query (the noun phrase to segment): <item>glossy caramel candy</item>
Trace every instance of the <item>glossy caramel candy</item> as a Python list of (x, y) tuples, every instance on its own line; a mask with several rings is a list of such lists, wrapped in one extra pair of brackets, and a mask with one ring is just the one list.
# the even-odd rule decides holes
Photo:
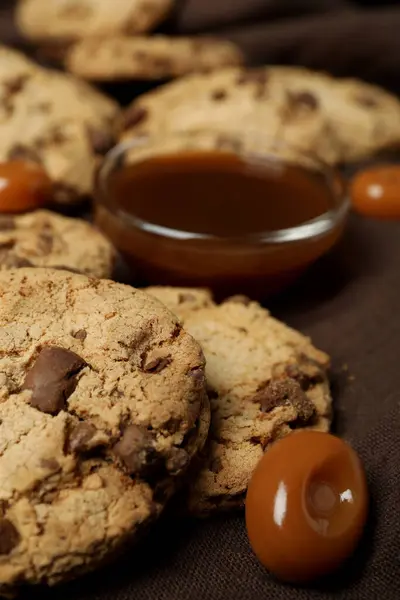
[(19, 213), (24, 212), (38, 208), (46, 204), (51, 199), (52, 191), (52, 181), (42, 167), (34, 163), (14, 160), (14, 161), (0, 163), (0, 213)]
[(278, 578), (293, 583), (305, 583), (332, 572), (353, 552), (361, 536), (367, 516), (368, 496), (365, 474), (359, 458), (351, 447), (341, 439), (326, 433), (310, 431), (303, 431), (294, 433), (273, 444), (260, 461), (254, 472), (248, 490), (246, 501), (246, 523), (250, 544), (261, 563)]
[(400, 219), (400, 165), (382, 165), (361, 172), (355, 176), (351, 184), (350, 190), (353, 207), (360, 213), (369, 216), (379, 218)]

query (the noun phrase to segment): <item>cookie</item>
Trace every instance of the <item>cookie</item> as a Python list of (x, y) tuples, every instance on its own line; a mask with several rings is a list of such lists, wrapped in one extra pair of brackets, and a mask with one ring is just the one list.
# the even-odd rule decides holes
[(128, 107), (121, 125), (121, 139), (143, 134), (164, 137), (172, 132), (204, 129), (214, 131), (242, 132), (252, 137), (267, 150), (278, 142), (288, 143), (329, 163), (339, 163), (359, 160), (386, 148), (400, 146), (400, 101), (380, 88), (355, 80), (335, 79), (327, 75), (299, 68), (281, 67), (265, 67), (257, 69), (226, 68), (212, 73), (190, 75), (141, 96)]
[(55, 201), (62, 203), (71, 203), (91, 194), (95, 169), (104, 154), (114, 144), (113, 133), (114, 122), (119, 112), (118, 105), (97, 91), (88, 84), (68, 75), (56, 71), (41, 68), (16, 51), (0, 46), (0, 118), (2, 133), (0, 145), (0, 160), (23, 159), (34, 161), (43, 165), (55, 183)]
[(55, 584), (103, 563), (139, 537), (146, 526), (158, 516), (204, 439), (208, 415), (204, 378), (204, 358), (199, 346), (163, 305), (143, 292), (117, 283), (49, 269), (20, 269), (0, 273), (0, 294), (2, 306), (0, 321), (0, 595), (8, 593), (19, 585), (40, 583)]
[(146, 290), (165, 303), (180, 319), (184, 327), (201, 345), (206, 358), (206, 375), (212, 414), (209, 438), (197, 470), (193, 473), (189, 484), (188, 501), (189, 508), (193, 513), (204, 515), (217, 510), (224, 510), (243, 506), (248, 483), (256, 464), (271, 442), (290, 433), (294, 429), (303, 428), (328, 431), (331, 420), (331, 398), (327, 374), (329, 356), (314, 347), (309, 339), (275, 319), (258, 304), (242, 296), (232, 298), (217, 306), (206, 290), (153, 287)]
[(172, 7), (174, 0), (28, 0), (19, 0), (16, 12), (16, 20), (21, 33), (27, 38), (34, 41), (69, 41), (84, 38), (95, 35), (107, 36), (117, 34), (134, 34), (146, 32), (154, 28), (168, 13)]
[(209, 71), (225, 66), (240, 65), (243, 61), (243, 57), (237, 46), (230, 42), (223, 40), (204, 38), (175, 38), (160, 35), (149, 37), (140, 37), (118, 36), (103, 38), (86, 38), (74, 45), (66, 56), (66, 68), (72, 73), (85, 79), (97, 81), (112, 81), (136, 79), (163, 79), (175, 77), (198, 71)]
[(115, 260), (115, 251), (111, 243), (98, 231), (90, 224), (80, 219), (74, 219), (66, 217), (44, 210), (40, 210), (19, 216), (0, 216), (0, 271), (23, 267), (49, 267), (68, 270), (100, 278), (107, 278), (111, 277)]

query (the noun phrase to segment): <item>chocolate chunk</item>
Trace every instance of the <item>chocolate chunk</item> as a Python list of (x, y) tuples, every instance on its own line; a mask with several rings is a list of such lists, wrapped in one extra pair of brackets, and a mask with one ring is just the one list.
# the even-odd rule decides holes
[(10, 231), (15, 230), (16, 226), (15, 220), (11, 217), (1, 217), (0, 220), (0, 231)]
[(239, 85), (243, 85), (249, 83), (253, 83), (260, 84), (264, 86), (268, 83), (269, 75), (266, 70), (262, 68), (263, 69), (252, 69), (245, 71), (238, 76), (237, 83)]
[(186, 302), (194, 302), (196, 299), (195, 295), (190, 293), (183, 292), (178, 294), (178, 303), (180, 304)]
[(286, 375), (291, 378), (298, 382), (303, 391), (306, 391), (315, 385), (324, 381), (323, 373), (321, 369), (313, 365), (312, 373), (307, 373), (300, 369), (298, 365), (294, 364), (286, 365), (285, 371)]
[(66, 349), (54, 346), (46, 346), (40, 352), (33, 366), (27, 374), (23, 385), (23, 389), (28, 389), (32, 391), (30, 402), (32, 406), (43, 412), (51, 414), (56, 414), (65, 408), (66, 402), (68, 398), (73, 392), (77, 384), (77, 375), (87, 364), (80, 356)]
[(79, 453), (88, 450), (88, 443), (95, 435), (97, 431), (94, 425), (84, 422), (80, 422), (73, 428), (69, 435), (67, 447), (68, 452), (75, 452)]
[(375, 97), (371, 94), (358, 94), (355, 98), (355, 102), (357, 103), (363, 107), (370, 109), (375, 108), (379, 106), (379, 103), (376, 97)]
[(4, 83), (5, 94), (9, 97), (11, 97), (21, 92), (29, 79), (29, 76), (25, 75), (21, 75), (9, 80)]
[(221, 90), (216, 90), (212, 92), (211, 97), (212, 99), (216, 101), (220, 101), (226, 99), (227, 97), (227, 93), (225, 90), (219, 89)]
[(241, 304), (245, 306), (247, 306), (252, 303), (251, 299), (244, 295), (236, 295), (226, 299), (225, 302), (231, 302)]
[(0, 517), (2, 517), (5, 515), (8, 508), (9, 504), (6, 500), (0, 500)]
[(40, 462), (41, 467), (52, 471), (57, 471), (61, 468), (57, 460), (53, 459), (42, 459)]
[(123, 129), (124, 131), (141, 123), (146, 119), (148, 115), (148, 111), (143, 107), (137, 106), (135, 105), (125, 111), (123, 123)]
[(16, 145), (12, 147), (8, 153), (8, 160), (13, 161), (26, 161), (35, 163), (40, 165), (42, 164), (42, 160), (40, 156), (34, 149), (24, 146), (20, 144), (16, 144)]
[(312, 110), (316, 110), (319, 106), (319, 100), (315, 95), (308, 91), (301, 91), (299, 92), (287, 92), (287, 96), (290, 103), (296, 105), (301, 105), (306, 107)]
[(0, 556), (10, 554), (13, 549), (20, 543), (20, 535), (15, 526), (7, 519), (0, 519)]
[(83, 341), (85, 340), (87, 336), (87, 332), (83, 329), (81, 329), (72, 334), (72, 338), (73, 337), (76, 339)]
[(110, 132), (101, 130), (88, 126), (87, 129), (89, 141), (91, 146), (93, 150), (96, 154), (104, 155), (113, 147), (114, 143), (114, 138)]
[(195, 381), (198, 386), (201, 387), (205, 384), (205, 375), (204, 370), (202, 367), (198, 367), (190, 370), (190, 375)]
[(172, 448), (166, 461), (166, 467), (168, 471), (171, 475), (177, 475), (187, 468), (190, 461), (189, 455), (184, 449), (180, 448)]
[(164, 369), (168, 365), (171, 363), (171, 358), (168, 356), (164, 357), (156, 357), (149, 360), (145, 359), (142, 364), (143, 371), (153, 373), (158, 373)]
[(260, 404), (262, 412), (266, 413), (278, 407), (291, 404), (297, 410), (299, 422), (307, 422), (313, 417), (315, 410), (314, 406), (296, 381), (292, 379), (283, 379), (269, 382), (266, 387), (260, 389), (258, 393), (253, 397), (252, 401)]
[(154, 442), (152, 434), (143, 427), (135, 425), (129, 425), (124, 431), (120, 441), (114, 446), (113, 450), (117, 457), (119, 457), (125, 467), (131, 475), (144, 476), (148, 475), (159, 464), (160, 458), (154, 447)]
[(222, 471), (223, 467), (220, 457), (216, 457), (211, 460), (209, 467), (209, 468), (213, 473), (217, 474)]

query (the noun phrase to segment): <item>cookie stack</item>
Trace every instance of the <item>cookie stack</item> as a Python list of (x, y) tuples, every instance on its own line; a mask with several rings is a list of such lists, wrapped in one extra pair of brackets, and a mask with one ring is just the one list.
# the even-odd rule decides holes
[(144, 80), (163, 80), (198, 71), (209, 71), (224, 66), (241, 64), (244, 58), (238, 47), (228, 41), (209, 38), (177, 38), (161, 35), (147, 35), (167, 17), (174, 7), (174, 0), (120, 0), (111, 2), (107, 0), (64, 0), (57, 2), (50, 0), (19, 0), (16, 17), (19, 29), (26, 38), (39, 45), (57, 45), (66, 69), (72, 73), (85, 79), (98, 82)]
[(265, 309), (241, 296), (216, 305), (208, 291), (154, 287), (145, 292), (110, 281), (47, 268), (22, 268), (0, 272), (0, 527), (0, 594), (9, 594), (22, 584), (55, 584), (89, 570), (113, 558), (127, 546), (140, 538), (174, 493), (179, 491), (184, 510), (203, 516), (215, 511), (242, 507), (247, 486), (254, 467), (271, 442), (301, 427), (327, 431), (331, 420), (331, 400), (327, 378), (328, 356), (315, 348), (307, 338), (272, 318)]

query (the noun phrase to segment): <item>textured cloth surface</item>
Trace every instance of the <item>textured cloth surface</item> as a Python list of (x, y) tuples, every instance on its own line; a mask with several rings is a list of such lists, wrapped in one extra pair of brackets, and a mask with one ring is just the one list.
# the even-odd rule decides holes
[(243, 514), (201, 521), (177, 519), (166, 515), (139, 547), (128, 552), (119, 563), (100, 572), (56, 590), (28, 592), (26, 600), (251, 600), (266, 599), (281, 600), (336, 599), (341, 600), (400, 599), (400, 467), (400, 400), (399, 377), (400, 335), (399, 295), (400, 291), (400, 223), (387, 223), (352, 217), (344, 240), (331, 255), (320, 261), (298, 284), (270, 305), (273, 314), (311, 335), (317, 346), (325, 349), (333, 358), (332, 380), (336, 417), (333, 429), (358, 449), (366, 468), (372, 498), (370, 516), (364, 538), (353, 558), (338, 574), (317, 587), (298, 589), (276, 583), (263, 569), (252, 555), (246, 537)]
[[(234, 515), (205, 521), (179, 520), (166, 516), (139, 547), (126, 553), (118, 564), (55, 590), (27, 591), (25, 600), (325, 600), (396, 600), (400, 598), (400, 336), (400, 224), (366, 220), (353, 217), (346, 236), (334, 253), (315, 266), (298, 284), (270, 305), (273, 314), (312, 336), (315, 343), (333, 356), (333, 392), (336, 412), (335, 431), (353, 444), (363, 459), (367, 472), (372, 498), (369, 522), (364, 538), (353, 558), (338, 574), (317, 587), (298, 589), (276, 583), (255, 560), (247, 543), (243, 515)], [(351, 75), (370, 78), (399, 89), (400, 51), (400, 13), (394, 7), (373, 13), (361, 12), (360, 4), (345, 1), (231, 0), (177, 0), (177, 11), (168, 28), (182, 32), (199, 30), (231, 32), (230, 38), (239, 40), (251, 60), (305, 64)], [(0, 8), (0, 40), (5, 43), (20, 43), (9, 23), (12, 0), (2, 0)], [(292, 5), (291, 18), (284, 18), (282, 5)], [(363, 32), (357, 38), (351, 37), (354, 30)]]

